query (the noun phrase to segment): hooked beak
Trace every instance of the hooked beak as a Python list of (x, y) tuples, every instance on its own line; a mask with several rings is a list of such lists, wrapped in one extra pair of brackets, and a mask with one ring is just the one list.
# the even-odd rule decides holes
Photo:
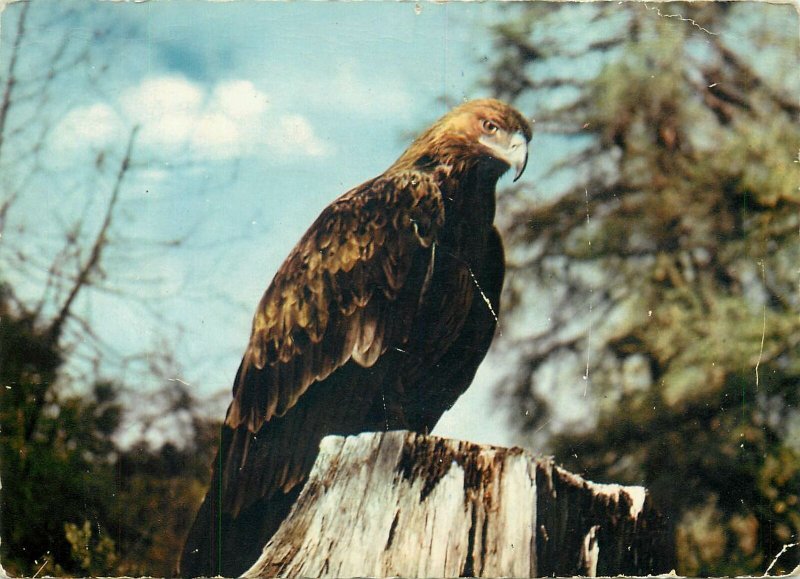
[(528, 142), (522, 133), (515, 133), (510, 140), (510, 165), (515, 170), (514, 183), (521, 177), (526, 167), (528, 158)]
[(514, 181), (518, 180), (526, 168), (528, 156), (528, 142), (524, 135), (520, 132), (511, 134), (500, 131), (493, 135), (485, 135), (480, 138), (480, 142), (488, 148), (494, 156), (508, 164), (515, 172)]

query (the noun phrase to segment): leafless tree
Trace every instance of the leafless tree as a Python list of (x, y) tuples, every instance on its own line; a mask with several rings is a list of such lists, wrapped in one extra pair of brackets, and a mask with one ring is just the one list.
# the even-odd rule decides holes
[[(54, 12), (43, 11), (31, 1), (7, 6), (4, 14), (5, 52), (0, 62), (0, 273), (0, 283), (17, 313), (48, 334), (50, 340), (66, 357), (65, 371), (56, 384), (42, 383), (34, 394), (37, 409), (28, 428), (31, 433), (52, 388), (85, 385), (112, 371), (116, 380), (133, 383), (146, 377), (169, 388), (164, 364), (153, 364), (151, 360), (168, 355), (172, 372), (178, 372), (175, 357), (167, 354), (182, 330), (173, 320), (167, 323), (158, 304), (166, 278), (148, 271), (148, 260), (185, 245), (198, 225), (157, 235), (141, 233), (140, 221), (146, 210), (153, 210), (153, 200), (141, 201), (141, 190), (146, 189), (146, 171), (154, 166), (169, 172), (187, 171), (197, 167), (186, 151), (168, 159), (157, 158), (137, 145), (139, 127), (136, 120), (126, 120), (119, 139), (88, 147), (72, 162), (55, 159), (50, 151), (58, 129), (71, 110), (99, 102), (111, 102), (105, 76), (114, 69), (118, 43), (137, 31), (121, 31), (96, 22), (87, 34), (82, 23), (80, 35), (61, 23), (86, 19), (85, 6), (67, 5)], [(108, 337), (99, 332), (91, 309), (98, 299), (115, 301), (148, 319), (154, 335), (133, 351), (118, 351)]]

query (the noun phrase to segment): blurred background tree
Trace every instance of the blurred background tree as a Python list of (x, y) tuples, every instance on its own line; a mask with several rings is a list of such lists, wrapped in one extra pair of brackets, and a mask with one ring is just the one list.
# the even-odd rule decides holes
[[(3, 566), (12, 575), (72, 574), (77, 575), (170, 575), (186, 530), (202, 497), (217, 426), (203, 415), (201, 403), (186, 384), (167, 378), (179, 375), (168, 346), (117, 354), (107, 339), (94, 331), (90, 304), (100, 296), (111, 296), (147, 310), (159, 289), (158, 280), (142, 274), (121, 279), (120, 265), (182, 243), (182, 238), (143, 239), (134, 235), (140, 207), (126, 199), (137, 174), (154, 161), (137, 157), (135, 150), (136, 125), (127, 126), (128, 138), (112, 147), (96, 147), (68, 166), (54, 160), (48, 149), (66, 110), (75, 105), (66, 95), (101, 94), (116, 39), (139, 33), (136, 29), (114, 31), (100, 27), (77, 34), (60, 27), (61, 34), (48, 34), (57, 25), (79, 21), (90, 7), (22, 4), (5, 12), (3, 46), (7, 68), (0, 73), (0, 242), (0, 463), (3, 488), (0, 494), (0, 531)], [(163, 395), (141, 400), (142, 390), (131, 385), (145, 378), (162, 384)], [(42, 235), (45, 225), (55, 223), (60, 235)], [(164, 414), (179, 432), (162, 431)], [(29, 206), (36, 196), (50, 200), (46, 206)], [(131, 415), (135, 412), (139, 435), (131, 435)], [(185, 441), (179, 445), (163, 442), (171, 436)], [(111, 367), (120, 379), (105, 379)]]
[[(513, 101), (536, 120), (532, 155), (550, 167), (534, 184), (523, 184), (501, 198), (510, 277), (505, 305), (518, 321), (507, 324), (501, 339), (512, 370), (500, 393), (523, 440), (553, 452), (566, 466), (596, 480), (643, 484), (651, 490), (674, 527), (680, 575), (762, 574), (783, 545), (797, 542), (800, 531), (800, 292), (797, 285), (800, 260), (800, 124), (797, 14), (793, 7), (756, 4), (539, 3), (508, 7), (494, 31), (496, 51), (487, 83), (498, 96)], [(788, 571), (800, 562), (800, 549), (789, 550), (772, 571)], [(548, 151), (568, 151), (555, 159)]]

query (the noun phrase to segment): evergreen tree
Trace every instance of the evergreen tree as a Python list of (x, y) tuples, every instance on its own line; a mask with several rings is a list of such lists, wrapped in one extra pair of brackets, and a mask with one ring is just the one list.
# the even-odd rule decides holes
[[(558, 459), (594, 479), (647, 484), (674, 525), (680, 572), (687, 575), (762, 573), (783, 545), (797, 542), (800, 531), (800, 405), (800, 297), (797, 268), (800, 261), (800, 144), (797, 15), (793, 7), (762, 4), (597, 4), (533, 4), (510, 7), (494, 30), (497, 52), (489, 83), (497, 95), (513, 101), (536, 120), (532, 159), (549, 166), (535, 184), (522, 184), (503, 198), (510, 281), (506, 303), (515, 311), (541, 310), (506, 329), (502, 340), (517, 362), (502, 395), (514, 401), (511, 422), (537, 444), (547, 438)], [(800, 549), (787, 552), (772, 571), (792, 569), (800, 559)], [(552, 303), (541, 312), (542, 294)]]

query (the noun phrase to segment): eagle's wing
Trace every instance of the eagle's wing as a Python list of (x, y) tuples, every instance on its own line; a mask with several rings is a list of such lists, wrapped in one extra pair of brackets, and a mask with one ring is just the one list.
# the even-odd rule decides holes
[(437, 360), (433, 367), (407, 369), (406, 380), (415, 393), (415, 403), (405, 407), (405, 415), (410, 429), (422, 432), (430, 431), (444, 414), (467, 389), (472, 382), (478, 368), (489, 350), (497, 326), (505, 271), (504, 249), (499, 233), (493, 228), (487, 237), (485, 257), (468, 269), (468, 279), (474, 290), (463, 295), (471, 296), (470, 300), (460, 305), (467, 313), (455, 339), (442, 349), (443, 355), (437, 359), (432, 352), (424, 357)]
[(286, 259), (261, 300), (254, 319), (251, 337), (233, 388), (233, 399), (225, 423), (233, 429), (245, 423), (249, 431), (256, 433), (264, 422), (286, 413), (315, 381), (322, 380), (351, 359), (363, 367), (371, 367), (390, 344), (400, 345), (406, 341), (424, 284), (404, 284), (412, 271), (430, 267), (430, 247), (444, 221), (444, 211), (441, 193), (430, 176), (412, 170), (378, 177), (345, 194), (325, 209)]

